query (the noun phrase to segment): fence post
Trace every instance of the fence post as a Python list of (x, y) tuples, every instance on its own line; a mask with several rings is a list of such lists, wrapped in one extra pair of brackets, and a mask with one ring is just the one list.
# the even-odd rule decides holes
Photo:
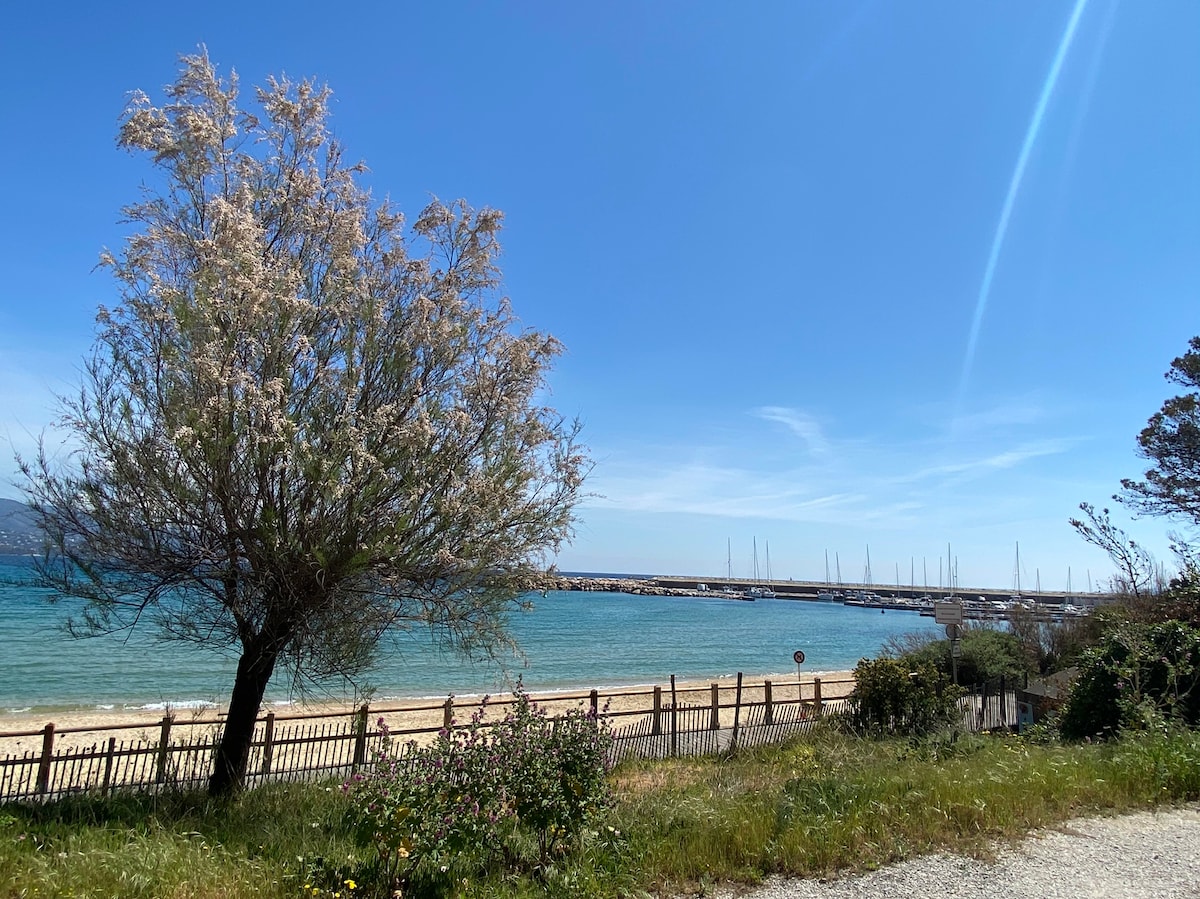
[(773, 725), (773, 708), (772, 685), (770, 680), (764, 680), (764, 724), (768, 726)]
[(352, 770), (356, 771), (365, 761), (369, 711), (369, 703), (363, 703), (356, 716), (355, 727), (355, 740), (352, 764)]
[(116, 739), (115, 737), (109, 737), (105, 761), (105, 766), (101, 790), (101, 794), (104, 798), (108, 796), (112, 780), (112, 771), (114, 762)]
[(173, 717), (168, 713), (162, 719), (156, 767), (156, 783), (165, 783), (169, 756), (169, 742)]
[(1001, 727), (1007, 727), (1007, 694), (1005, 677), (1001, 674), (999, 687), (1000, 703), (1000, 714), (999, 719)]
[(273, 751), (273, 732), (275, 720), (275, 715), (273, 711), (269, 712), (265, 720), (264, 731), (262, 774), (265, 778), (271, 774)]
[(660, 735), (662, 731), (661, 726), (661, 686), (655, 685), (653, 691), (652, 727), (651, 730), (652, 735)]
[(670, 675), (671, 693), (671, 751), (672, 757), (677, 757), (678, 753), (678, 706), (675, 674)]
[(598, 717), (599, 712), (598, 699), (598, 690), (593, 688), (590, 692), (589, 701), (591, 714), (594, 718)]
[(451, 729), (453, 721), (453, 696), (449, 696), (444, 704), (443, 727), (448, 731)]
[(715, 730), (720, 730), (719, 683), (711, 683), (711, 706), (710, 729)]
[(815, 713), (817, 717), (821, 716), (823, 711), (822, 692), (822, 683), (819, 677), (813, 678), (814, 698), (814, 703)]
[(39, 764), (36, 787), (39, 794), (48, 793), (49, 786), (55, 731), (55, 725), (51, 722), (46, 725), (43, 732), (43, 742), (41, 758)]
[(736, 750), (739, 730), (740, 710), (742, 698), (742, 685), (743, 677), (742, 672), (738, 672), (737, 677), (735, 699), (733, 726), (729, 750), (731, 753)]

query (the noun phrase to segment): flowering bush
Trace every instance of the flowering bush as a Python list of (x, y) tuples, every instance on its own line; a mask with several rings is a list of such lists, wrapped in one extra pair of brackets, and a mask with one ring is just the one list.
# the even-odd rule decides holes
[(380, 720), (384, 735), (370, 771), (356, 776), (344, 786), (351, 799), (350, 822), (360, 840), (375, 850), (377, 883), (393, 890), (417, 880), (448, 882), (500, 860), (512, 867), (526, 867), (531, 843), (536, 849), (537, 867), (576, 845), (583, 830), (610, 802), (606, 761), (611, 732), (595, 715), (578, 708), (552, 720), (517, 686), (515, 702), (499, 722), (487, 722), (487, 698), (465, 726), (441, 730), (432, 744), (421, 748), (412, 742), (398, 746)]
[(552, 720), (518, 688), (514, 707), (491, 733), (493, 745), (503, 751), (504, 792), (519, 827), (537, 838), (539, 864), (573, 845), (586, 825), (608, 805), (610, 797), (607, 779), (607, 754), (611, 739), (608, 728), (595, 715), (578, 708)]

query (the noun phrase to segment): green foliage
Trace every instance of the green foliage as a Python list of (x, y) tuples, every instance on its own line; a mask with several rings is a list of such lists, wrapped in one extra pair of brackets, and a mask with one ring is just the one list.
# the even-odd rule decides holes
[[(1029, 669), (1027, 657), (1019, 639), (1013, 634), (987, 627), (969, 626), (960, 639), (961, 656), (958, 661), (958, 683), (966, 685), (977, 684), (1003, 677), (1016, 679), (1024, 676)], [(946, 639), (936, 639), (931, 633), (910, 634), (891, 644), (891, 653), (900, 663), (914, 669), (928, 664), (949, 677), (953, 670), (950, 641)]]
[(465, 727), (440, 731), (432, 745), (397, 747), (386, 735), (371, 770), (345, 784), (352, 804), (347, 817), (361, 844), (372, 847), (377, 861), (373, 869), (359, 872), (362, 880), (390, 895), (392, 889), (416, 884), (430, 890), (499, 866), (511, 871), (548, 871), (555, 862), (581, 846), (585, 832), (590, 832), (610, 803), (606, 761), (611, 737), (606, 725), (590, 712), (578, 708), (552, 720), (518, 688), (515, 702), (500, 722), (486, 722), (486, 702)]
[(897, 734), (924, 734), (952, 726), (962, 720), (957, 701), (963, 692), (950, 683), (949, 677), (931, 664), (910, 664), (902, 660), (881, 658), (876, 660), (862, 659), (855, 670), (855, 688), (850, 698), (847, 720), (856, 730), (872, 733)]
[(1124, 729), (1139, 729), (1161, 722), (1175, 722), (1190, 727), (1200, 725), (1200, 629), (1178, 621), (1167, 621), (1155, 624), (1128, 622), (1112, 628), (1096, 646), (1084, 653), (1080, 666), (1080, 673), (1066, 701), (1060, 724), (1063, 736), (1068, 739), (1110, 737)]

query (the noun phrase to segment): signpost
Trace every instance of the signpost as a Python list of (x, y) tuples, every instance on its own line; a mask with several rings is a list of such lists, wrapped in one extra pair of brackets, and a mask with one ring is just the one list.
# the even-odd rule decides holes
[(958, 684), (958, 660), (961, 655), (960, 639), (963, 632), (963, 610), (961, 602), (948, 602), (944, 601), (934, 603), (934, 611), (936, 623), (945, 625), (945, 632), (951, 643), (952, 676), (954, 684)]
[(962, 625), (963, 621), (963, 611), (961, 602), (934, 602), (934, 615), (936, 623), (946, 625)]
[(797, 665), (798, 698), (802, 700), (802, 694), (803, 692), (800, 667), (805, 661), (805, 653), (801, 650), (796, 650), (793, 654), (793, 659)]

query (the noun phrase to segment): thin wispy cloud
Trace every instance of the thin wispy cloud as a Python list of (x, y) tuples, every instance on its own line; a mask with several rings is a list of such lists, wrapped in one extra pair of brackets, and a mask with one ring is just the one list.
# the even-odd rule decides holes
[(963, 476), (978, 475), (1016, 467), (1030, 460), (1065, 453), (1079, 442), (1067, 439), (1060, 439), (1020, 445), (1011, 449), (975, 458), (956, 461), (929, 467), (913, 472), (908, 479), (913, 481), (954, 476), (959, 480)]
[[(754, 411), (763, 420), (783, 425), (812, 450), (801, 462), (765, 461), (763, 455), (754, 456), (756, 465), (747, 465), (743, 444), (643, 448), (633, 447), (608, 455), (592, 474), (599, 507), (642, 513), (697, 515), (834, 525), (854, 523), (896, 528), (911, 527), (966, 489), (996, 490), (995, 477), (1025, 476), (1041, 460), (1067, 453), (1080, 441), (1062, 436), (1020, 441), (996, 436), (1001, 423), (1036, 422), (1042, 415), (1032, 406), (1009, 405), (977, 414), (979, 424), (989, 423), (989, 450), (981, 452), (978, 446), (946, 450), (938, 436), (901, 440), (892, 435), (858, 436), (841, 442), (828, 439), (810, 415), (783, 407), (764, 407)], [(929, 464), (934, 452), (943, 457), (935, 464)]]
[(810, 452), (816, 455), (823, 455), (829, 452), (829, 444), (817, 420), (812, 416), (800, 410), (776, 406), (766, 406), (754, 410), (754, 414), (761, 419), (783, 425), (806, 444)]
[(956, 414), (949, 422), (949, 435), (956, 439), (1019, 427), (1036, 425), (1049, 419), (1053, 414), (1046, 401), (1040, 397), (1031, 396), (1001, 403), (972, 412)]

